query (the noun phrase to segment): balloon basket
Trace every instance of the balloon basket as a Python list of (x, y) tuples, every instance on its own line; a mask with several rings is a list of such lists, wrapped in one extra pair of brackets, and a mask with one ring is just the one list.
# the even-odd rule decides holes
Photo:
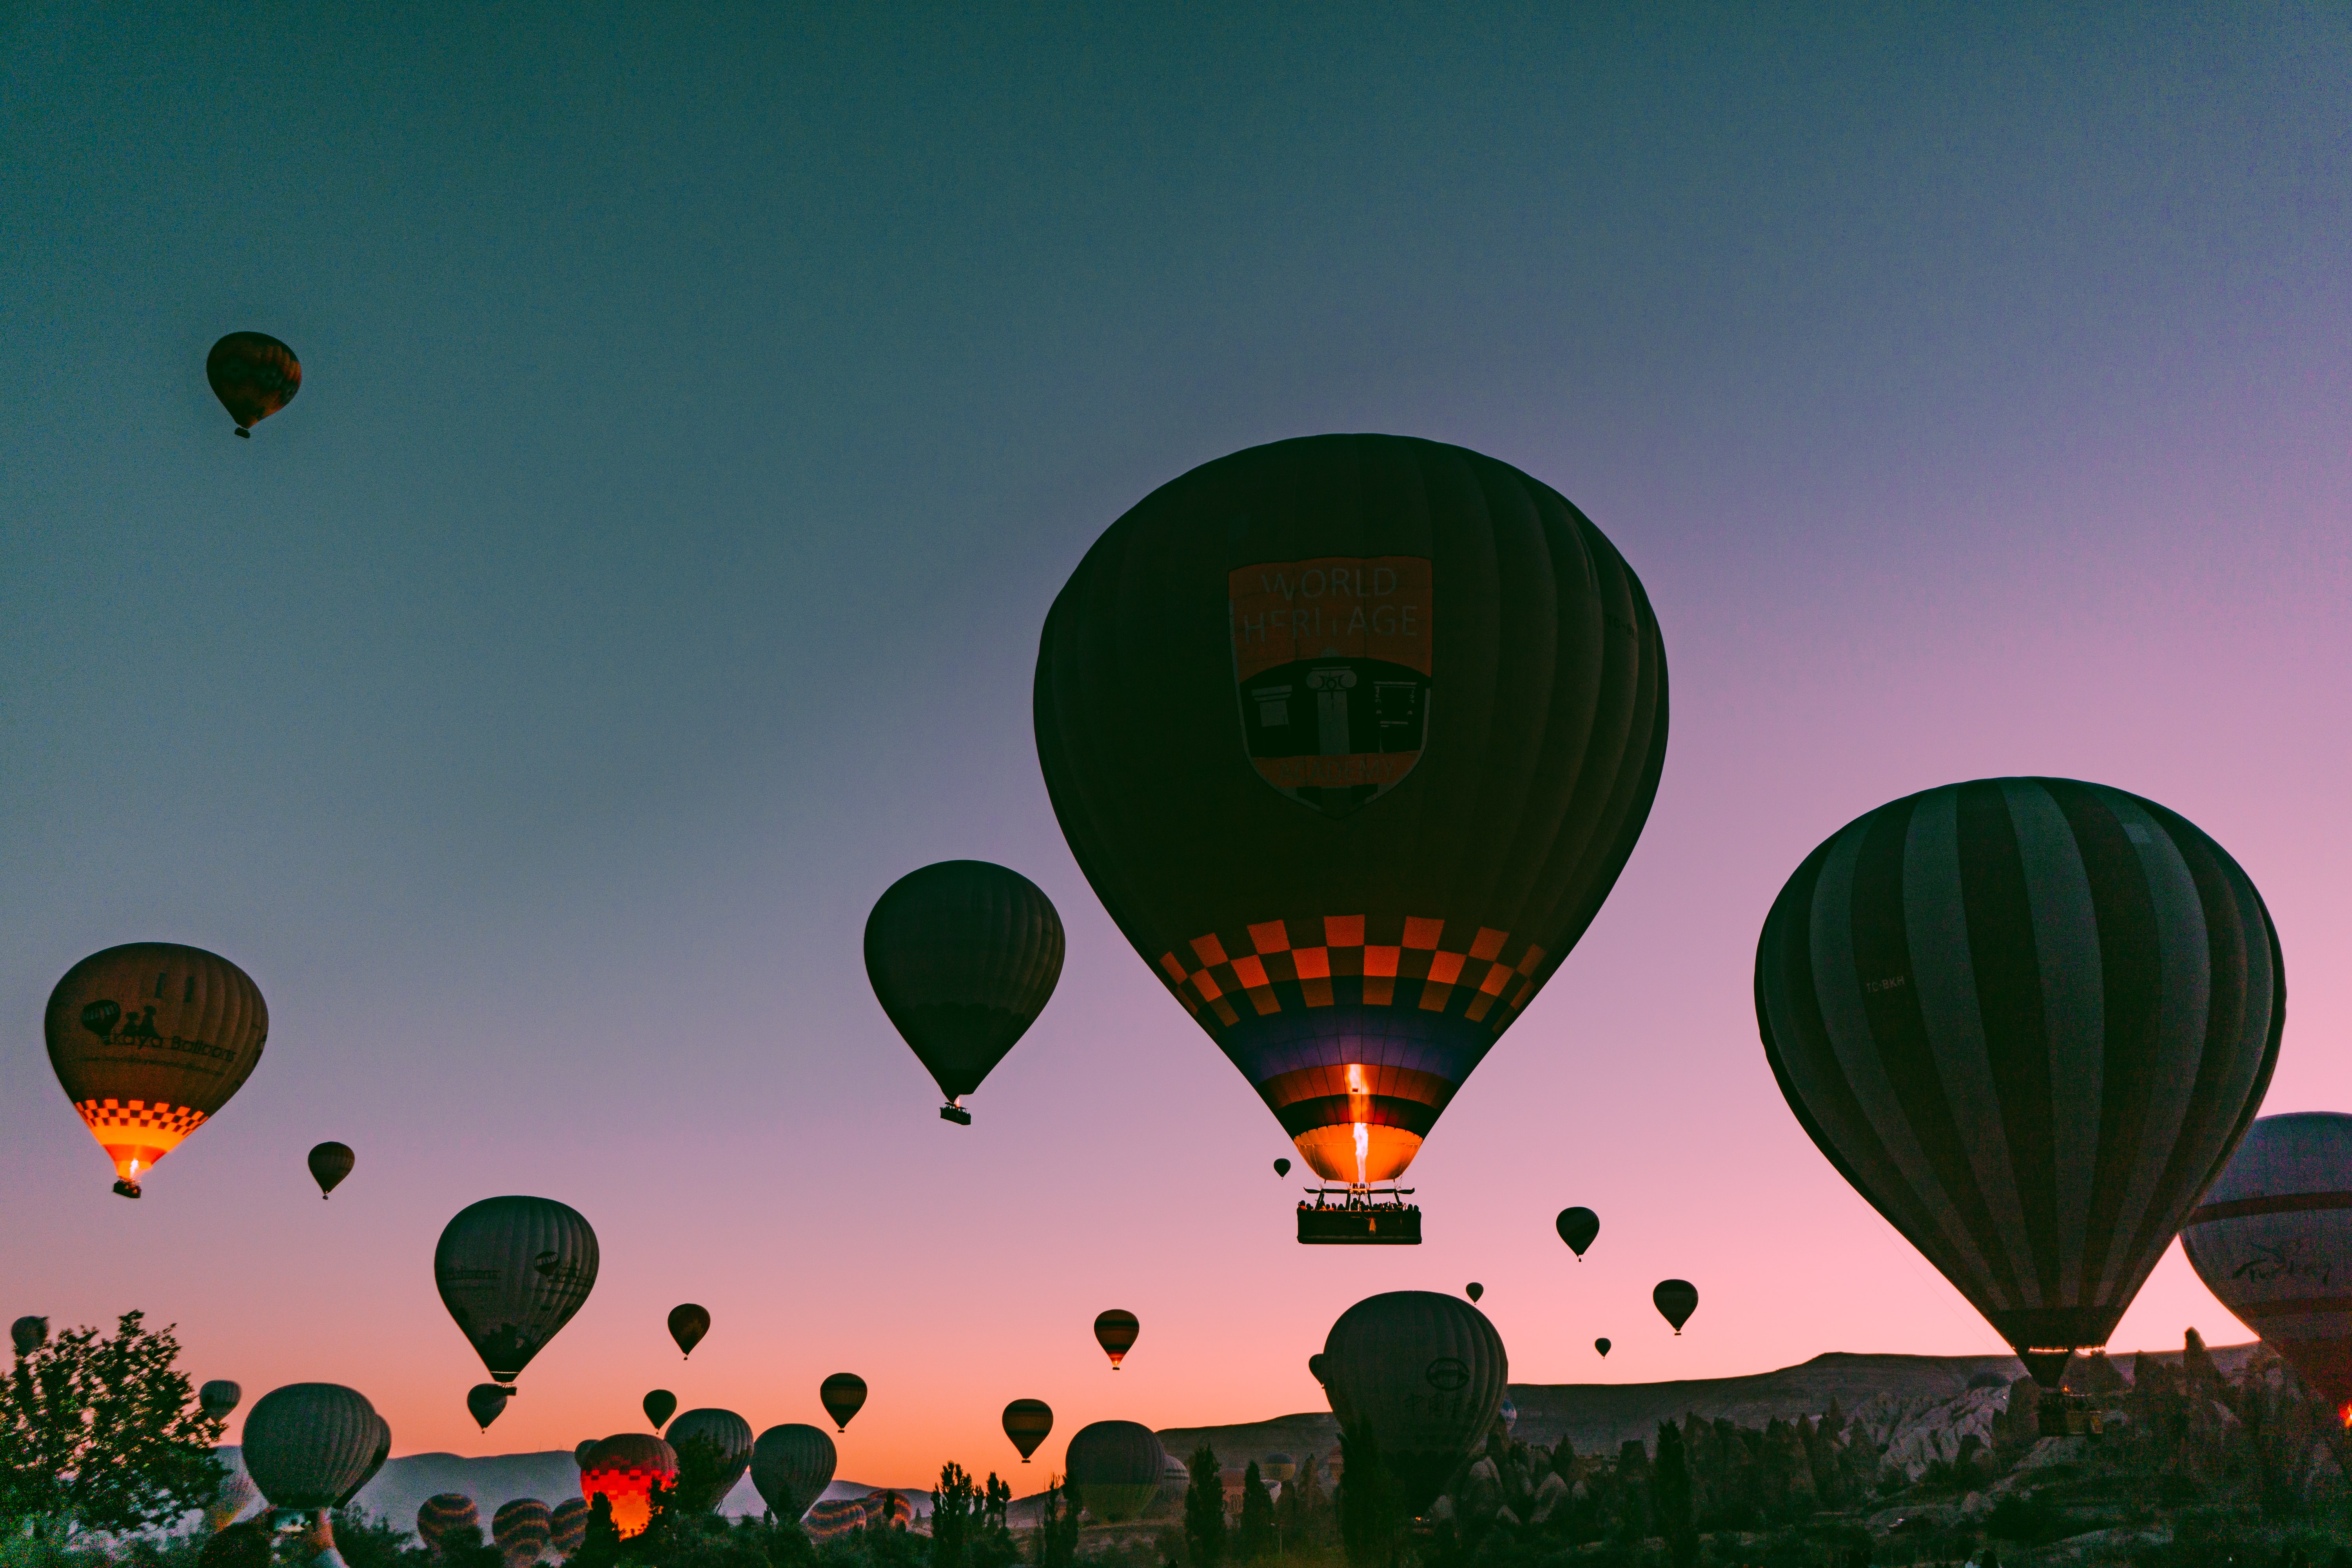
[(970, 1110), (954, 1104), (941, 1105), (939, 1114), (941, 1120), (965, 1126), (971, 1125), (971, 1114)]
[(1366, 1186), (1313, 1188), (1314, 1202), (1301, 1201), (1297, 1209), (1298, 1243), (1302, 1245), (1420, 1245), (1422, 1210), (1405, 1201), (1412, 1189), (1392, 1188), (1378, 1193)]

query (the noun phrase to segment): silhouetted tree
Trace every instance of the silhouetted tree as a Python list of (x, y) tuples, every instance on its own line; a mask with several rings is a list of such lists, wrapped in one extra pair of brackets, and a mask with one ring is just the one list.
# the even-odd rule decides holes
[(931, 1537), (930, 1561), (933, 1568), (965, 1568), (971, 1527), (980, 1509), (980, 1494), (971, 1478), (957, 1463), (950, 1462), (942, 1467), (939, 1487), (932, 1492)]
[(1035, 1568), (1075, 1568), (1079, 1532), (1079, 1507), (1068, 1495), (1062, 1477), (1052, 1477), (1043, 1502), (1039, 1523), (1034, 1534)]
[(1343, 1547), (1351, 1568), (1390, 1568), (1395, 1560), (1403, 1511), (1376, 1439), (1369, 1430), (1355, 1434), (1343, 1429), (1340, 1439), (1342, 1471), (1338, 1489), (1337, 1508)]
[(1191, 1476), (1184, 1504), (1184, 1533), (1195, 1568), (1216, 1568), (1223, 1558), (1226, 1546), (1222, 1475), (1217, 1456), (1205, 1442), (1195, 1450), (1189, 1462)]
[(1275, 1510), (1255, 1460), (1250, 1461), (1245, 1468), (1243, 1492), (1235, 1544), (1237, 1556), (1245, 1563), (1270, 1554), (1275, 1545)]
[(1661, 1532), (1664, 1535), (1674, 1568), (1694, 1568), (1698, 1560), (1699, 1542), (1693, 1517), (1692, 1486), (1684, 1436), (1673, 1421), (1663, 1421), (1659, 1425), (1657, 1453), (1650, 1481), (1653, 1509)]

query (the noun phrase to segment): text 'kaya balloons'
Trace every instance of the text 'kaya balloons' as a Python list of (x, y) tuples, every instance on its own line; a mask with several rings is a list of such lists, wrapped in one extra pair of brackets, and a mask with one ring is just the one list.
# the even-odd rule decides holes
[(2180, 1237), (2190, 1264), (2215, 1296), (2337, 1409), (2340, 1420), (2352, 1412), (2352, 1115), (2308, 1111), (2259, 1119), (2183, 1226)]
[(1408, 1505), (1417, 1514), (1426, 1510), (1455, 1467), (1487, 1435), (1507, 1394), (1507, 1361), (1498, 1332), (1476, 1308), (1452, 1296), (1421, 1291), (1397, 1291), (1372, 1296), (1352, 1306), (1333, 1324), (1322, 1353), (1320, 1371), (1332, 1410), (1345, 1432), (1373, 1436)]
[(74, 964), (53, 991), (44, 1018), (47, 1049), (58, 1079), (117, 1170), (116, 1192), (136, 1199), (142, 1175), (230, 1100), (255, 1068), (264, 1050), (268, 1025), (267, 1007), (256, 984), (236, 964), (205, 951), (173, 943), (140, 942), (108, 949)]
[(2285, 992), (2277, 939), (2258, 891), (2225, 850), (2175, 812), (2116, 788), (2058, 779), (2003, 778), (1946, 786), (1899, 799), (1853, 822), (1810, 854), (1776, 899), (1759, 942), (1755, 986), (1759, 1031), (1780, 1089), (1801, 1125), (1841, 1173), (1985, 1316), (2046, 1387), (2056, 1384), (2073, 1350), (2101, 1345), (2251, 1121), (2276, 1062)]
[(596, 1237), (585, 1218), (565, 1205), (541, 1197), (509, 1195), (482, 1200), (464, 1209), (447, 1224), (436, 1247), (435, 1279), (445, 1305), (496, 1382), (509, 1384), (585, 1301), (597, 1278), (600, 1258)]
[(302, 377), (299, 362), (287, 344), (265, 333), (235, 331), (216, 342), (207, 356), (206, 374), (209, 385), (236, 424), (236, 435), (249, 437), (250, 426), (283, 408), (298, 394)]
[(947, 1098), (941, 1118), (969, 1125), (970, 1113), (955, 1102), (972, 1092), (1041, 1014), (1055, 989), (1065, 961), (1066, 941), (1059, 916), (1044, 892), (1014, 871), (987, 862), (962, 860), (932, 864), (908, 874), (886, 890), (869, 916), (865, 934), (865, 956), (871, 984), (884, 1010)]
[(760, 1435), (754, 1446), (750, 1468), (755, 1488), (779, 1521), (789, 1522), (799, 1520), (818, 1500), (833, 1479), (837, 1464), (837, 1451), (829, 1436), (811, 1425), (794, 1423), (773, 1426)]
[(1033, 701), (1040, 761), (1053, 805), (1082, 870), (1129, 942), (1262, 1096), (1308, 1164), (1327, 1181), (1367, 1184), (1400, 1176), (1462, 1082), (1582, 935), (1621, 870), (1651, 807), (1665, 749), (1667, 681), (1657, 626), (1639, 581), (1600, 531), (1558, 493), (1502, 463), (1456, 447), (1402, 437), (1330, 435), (1258, 447), (1197, 468), (1148, 496), (1097, 541), (1055, 602), (1043, 634)]
[(1114, 1371), (1119, 1370), (1124, 1356), (1132, 1348), (1139, 1334), (1139, 1321), (1133, 1312), (1114, 1309), (1101, 1312), (1095, 1321), (1093, 1331), (1098, 1344), (1107, 1354)]

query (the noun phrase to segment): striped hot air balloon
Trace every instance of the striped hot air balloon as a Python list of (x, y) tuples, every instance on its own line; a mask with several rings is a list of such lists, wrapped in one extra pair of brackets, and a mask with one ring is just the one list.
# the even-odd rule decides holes
[(651, 1494), (656, 1486), (673, 1487), (677, 1479), (678, 1463), (675, 1451), (660, 1438), (645, 1434), (623, 1433), (603, 1439), (590, 1453), (580, 1476), (583, 1499), (592, 1502), (599, 1494), (608, 1498), (615, 1528), (624, 1538), (643, 1532), (651, 1521)]
[(502, 1504), (493, 1516), (492, 1537), (507, 1568), (530, 1568), (545, 1555), (551, 1535), (551, 1521), (550, 1508), (538, 1499), (520, 1498)]
[(287, 344), (265, 333), (240, 330), (218, 339), (206, 357), (207, 382), (236, 423), (237, 436), (249, 437), (251, 426), (284, 407), (299, 393), (302, 373), (298, 358)]
[(562, 1500), (551, 1509), (550, 1518), (550, 1550), (558, 1560), (567, 1559), (578, 1552), (584, 1542), (592, 1511), (591, 1506), (584, 1499), (575, 1497)]
[(1085, 1426), (1071, 1437), (1065, 1458), (1069, 1492), (1100, 1522), (1124, 1521), (1143, 1513), (1159, 1488), (1167, 1456), (1156, 1435), (1147, 1426), (1129, 1421), (1099, 1421)]
[(1895, 801), (1851, 823), (1809, 855), (1775, 900), (1759, 939), (1754, 984), (1759, 1030), (1779, 1084), (1797, 1119), (1843, 1175), (1980, 1311), (2046, 1386), (2055, 1386), (2074, 1349), (2100, 1346), (2251, 1122), (2274, 1066), (2285, 1009), (2279, 942), (2257, 889), (2222, 847), (2175, 812), (2116, 788), (2054, 778), (2002, 778), (1944, 786)]
[(416, 1519), (416, 1533), (429, 1551), (438, 1557), (446, 1547), (480, 1542), (480, 1525), (477, 1502), (467, 1494), (449, 1492), (430, 1496), (419, 1508)]
[(442, 1232), (434, 1255), (435, 1280), (445, 1305), (497, 1383), (508, 1385), (583, 1304), (598, 1276), (599, 1253), (596, 1237), (585, 1218), (566, 1205), (537, 1196), (508, 1195), (475, 1202), (454, 1216)]
[(812, 1542), (821, 1544), (866, 1527), (867, 1523), (867, 1510), (865, 1499), (843, 1499), (818, 1502), (808, 1509), (803, 1521), (803, 1529)]
[(679, 1414), (665, 1431), (665, 1439), (678, 1456), (680, 1473), (677, 1507), (684, 1513), (714, 1510), (748, 1470), (754, 1447), (753, 1430), (741, 1415), (723, 1408), (700, 1407)]
[(1023, 1463), (1026, 1464), (1052, 1429), (1053, 1411), (1045, 1401), (1032, 1398), (1012, 1400), (1004, 1408), (1002, 1417), (1003, 1430), (1021, 1454)]
[(2259, 1119), (2182, 1228), (2181, 1238), (2189, 1260), (2208, 1288), (2352, 1426), (2352, 1115), (2305, 1111)]
[(754, 1485), (772, 1513), (786, 1523), (800, 1519), (821, 1497), (833, 1479), (837, 1463), (837, 1451), (830, 1436), (814, 1426), (797, 1423), (774, 1426), (760, 1435), (754, 1446), (750, 1468)]
[(1478, 1309), (1454, 1296), (1424, 1291), (1396, 1291), (1374, 1295), (1353, 1305), (1333, 1323), (1323, 1353), (1327, 1395), (1344, 1431), (1372, 1435), (1408, 1505), (1417, 1513), (1430, 1506), (1454, 1468), (1486, 1436), (1505, 1398), (1508, 1362), (1499, 1333)]

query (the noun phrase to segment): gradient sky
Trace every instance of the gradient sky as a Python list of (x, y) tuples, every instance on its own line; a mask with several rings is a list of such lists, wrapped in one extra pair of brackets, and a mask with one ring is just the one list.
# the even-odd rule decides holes
[[(1087, 1420), (1210, 1423), (1323, 1407), (1304, 1363), (1340, 1310), (1376, 1289), (1484, 1283), (1517, 1381), (1639, 1380), (1759, 1371), (1830, 1351), (1992, 1352), (1999, 1340), (1832, 1172), (1784, 1108), (1756, 1037), (1748, 973), (1761, 915), (1807, 849), (1882, 800), (1960, 777), (2046, 772), (2124, 785), (2186, 813), (2246, 866), (2281, 927), (2293, 1007), (2267, 1110), (2350, 1109), (2352, 456), (2351, 19), (2341, 7), (1336, 7), (140, 6), (75, 3), (0, 12), (0, 1313), (177, 1321), (196, 1377), (351, 1383), (387, 1415), (397, 1451), (551, 1448), (629, 1426), (650, 1385), (767, 1424), (815, 1418), (820, 1377), (856, 1369), (874, 1394), (842, 1444), (844, 1475), (894, 1483), (1013, 1461), (996, 1413), (1029, 1394), (1058, 1413), (1035, 1473)], [(1672, 664), (1673, 742), (1647, 834), (1584, 943), (1458, 1097), (1413, 1169), (1429, 1241), (1415, 1250), (1297, 1247), (1274, 1119), (1118, 936), (1074, 866), (1037, 776), (1028, 693), (1043, 613), (1090, 542), (1150, 488), (1235, 447), (1331, 429), (1422, 434), (1512, 461), (1583, 506), (1645, 580)], [(243, 1093), (126, 1204), (47, 1067), (40, 1009), (75, 959), (138, 938), (194, 942), (240, 963), (269, 999), (271, 1049)], [(1003, 860), (1046, 889), (1069, 926), (1060, 994), (954, 1129), (869, 994), (859, 952), (866, 910), (898, 875), (953, 856)], [(562, 1198), (599, 1230), (603, 1279), (488, 1435), (460, 1406), (481, 1371), (432, 1289), (433, 1239), (465, 1203), (508, 1191)], [(306, 366), (299, 400), (241, 442), (203, 382), (205, 348), (234, 328), (285, 338)], [(2244, 1339), (2173, 1252), (2123, 1322), (2118, 1347)], [(1087, 1327), (1109, 1305), (1143, 1319), (1128, 1371), (1110, 1373)], [(328, 1137), (358, 1150), (357, 1173), (321, 1205), (300, 1160)], [(681, 1367), (661, 1318), (689, 1299), (717, 1325)], [(1703, 1292), (1680, 1340), (1647, 1303), (1669, 1274)], [(1580, 1267), (1549, 1228), (1571, 1202), (1604, 1221)]]

